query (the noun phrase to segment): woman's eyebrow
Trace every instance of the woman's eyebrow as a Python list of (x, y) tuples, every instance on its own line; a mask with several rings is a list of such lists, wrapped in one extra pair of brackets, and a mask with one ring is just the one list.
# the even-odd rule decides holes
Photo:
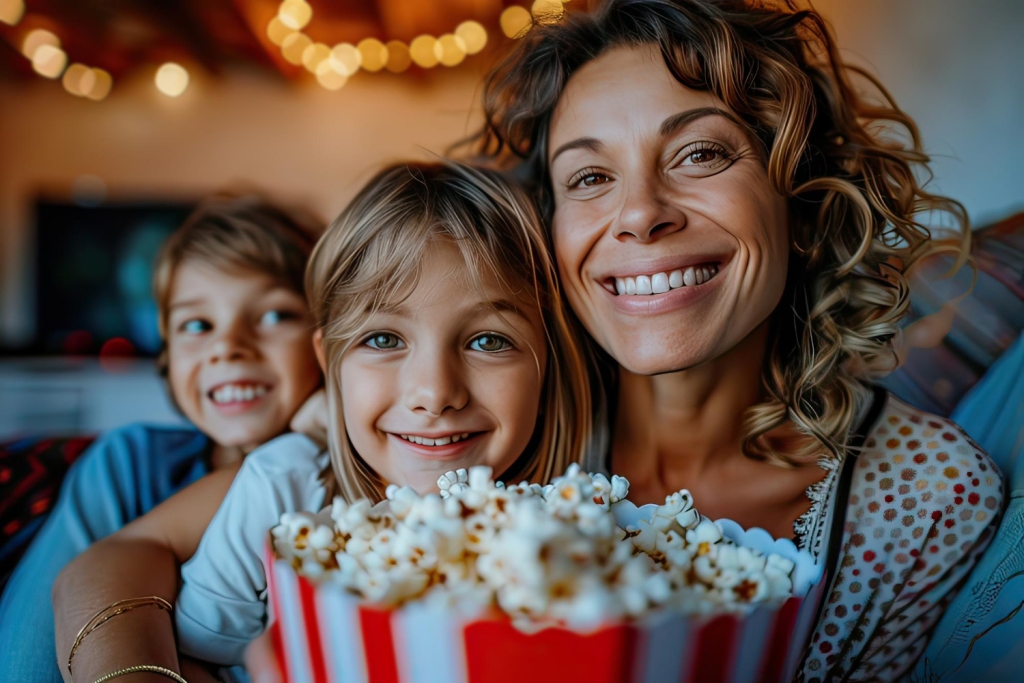
[(600, 153), (603, 149), (603, 144), (595, 138), (591, 137), (581, 137), (566, 143), (558, 147), (552, 156), (549, 164), (554, 162), (557, 157), (564, 152), (574, 149), (586, 149), (595, 153)]
[(689, 110), (672, 115), (667, 118), (661, 123), (659, 132), (662, 137), (669, 137), (677, 132), (684, 127), (699, 119), (709, 116), (720, 116), (728, 120), (741, 128), (745, 128), (741, 122), (731, 113), (721, 109), (710, 107)]

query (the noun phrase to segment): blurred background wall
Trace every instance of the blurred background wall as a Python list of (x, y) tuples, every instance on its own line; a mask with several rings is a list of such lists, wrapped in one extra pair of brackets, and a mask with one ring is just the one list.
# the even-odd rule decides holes
[[(100, 103), (70, 96), (57, 81), (33, 76), (6, 77), (0, 68), (0, 347), (9, 357), (0, 368), (0, 383), (14, 381), (2, 369), (16, 372), (20, 387), (38, 385), (40, 373), (21, 353), (35, 331), (36, 201), (41, 197), (71, 202), (189, 201), (221, 188), (255, 185), (288, 200), (304, 202), (330, 219), (376, 166), (392, 158), (438, 154), (475, 128), (480, 80), (497, 53), (511, 42), (500, 33), (498, 13), (518, 3), (505, 0), (377, 0), (338, 0), (339, 13), (375, 4), (400, 18), (424, 13), (426, 7), (442, 8), (452, 17), (478, 17), (491, 33), (489, 49), (452, 69), (412, 69), (404, 73), (355, 74), (339, 92), (324, 90), (312, 78), (282, 78), (271, 70), (228, 64), (214, 77), (201, 68), (190, 68), (191, 82), (181, 97), (169, 98), (154, 89), (153, 75), (159, 62), (142, 63), (116, 78), (112, 94)], [(1024, 77), (1024, 2), (1005, 0), (818, 0), (814, 5), (831, 21), (845, 56), (881, 77), (901, 106), (919, 122), (926, 149), (934, 156), (935, 188), (964, 202), (976, 227), (1024, 208)], [(152, 403), (116, 404), (106, 417), (68, 423), (70, 428), (106, 428), (107, 422), (151, 416), (174, 420), (144, 363)], [(254, 7), (273, 14), (278, 3), (261, 0), (232, 0), (235, 7)], [(16, 60), (17, 27), (7, 31), (7, 61)], [(42, 419), (0, 428), (0, 435), (47, 421)], [(310, 0), (318, 12), (333, 5), (327, 0)], [(29, 12), (55, 3), (27, 1)], [(83, 396), (100, 390), (90, 383)], [(43, 401), (58, 400), (60, 388)]]

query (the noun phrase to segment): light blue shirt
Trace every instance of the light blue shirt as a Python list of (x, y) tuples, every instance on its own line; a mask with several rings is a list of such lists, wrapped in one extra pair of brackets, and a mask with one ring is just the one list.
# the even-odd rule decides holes
[(136, 423), (104, 434), (81, 456), (68, 473), (52, 512), (14, 571), (0, 599), (0, 682), (62, 683), (56, 655), (51, 591), (54, 581), (64, 566), (93, 543), (115, 532), (207, 473), (210, 439), (194, 428), (153, 426)]

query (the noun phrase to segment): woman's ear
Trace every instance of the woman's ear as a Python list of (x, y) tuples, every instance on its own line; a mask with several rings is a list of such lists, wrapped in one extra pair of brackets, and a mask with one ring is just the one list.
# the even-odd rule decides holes
[(327, 371), (323, 346), (323, 332), (322, 328), (317, 328), (314, 332), (312, 339), (315, 354), (322, 372), (326, 375)]

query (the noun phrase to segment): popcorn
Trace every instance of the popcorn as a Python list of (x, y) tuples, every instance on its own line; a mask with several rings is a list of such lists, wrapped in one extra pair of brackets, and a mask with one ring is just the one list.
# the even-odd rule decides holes
[(409, 487), (387, 486), (386, 499), (375, 505), (363, 499), (350, 504), (338, 498), (320, 514), (286, 514), (272, 531), (273, 550), (314, 583), (332, 582), (370, 602), (393, 608), (413, 600), (476, 613), (492, 610), (504, 611), (520, 629), (531, 632), (554, 624), (584, 629), (624, 618), (639, 618), (658, 609), (692, 614), (744, 611), (766, 601), (780, 601), (792, 595), (794, 562), (776, 555), (766, 555), (728, 541), (718, 525), (700, 516), (688, 491), (673, 493), (648, 517), (624, 529), (616, 522), (615, 506), (627, 496), (630, 482), (619, 476), (589, 475), (575, 465), (545, 487), (525, 482), (507, 486), (495, 482), (489, 466), (449, 472), (437, 479), (439, 494), (419, 495)]

